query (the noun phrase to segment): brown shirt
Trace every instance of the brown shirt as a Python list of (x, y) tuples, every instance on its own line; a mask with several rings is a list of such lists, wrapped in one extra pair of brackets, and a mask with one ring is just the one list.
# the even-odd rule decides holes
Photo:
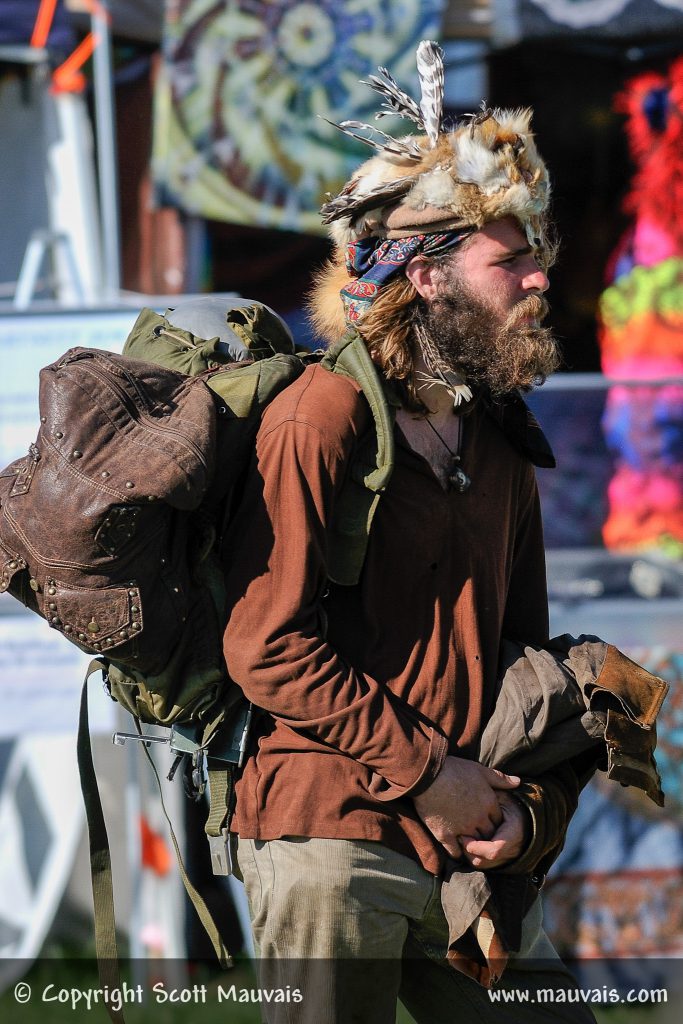
[(479, 735), (493, 708), (500, 637), (543, 644), (549, 631), (540, 511), (533, 466), (510, 445), (498, 425), (479, 407), (464, 420), (462, 461), (473, 483), (466, 493), (444, 491), (426, 460), (409, 448), (397, 427), (396, 468), (375, 516), (362, 577), (355, 588), (329, 585), (326, 574), (327, 529), (355, 444), (372, 425), (366, 402), (354, 383), (317, 366), (309, 368), (266, 410), (257, 440), (257, 458), (233, 532), (233, 550), (228, 563), (228, 590), (233, 611), (224, 637), (228, 670), (254, 704), (272, 713), (260, 719), (255, 755), (248, 759), (237, 786), (237, 807), (233, 827), (245, 838), (270, 839), (287, 835), (376, 840), (418, 859), (429, 872), (438, 873), (444, 853), (419, 820), (410, 796), (433, 781), (447, 754), (476, 757)]

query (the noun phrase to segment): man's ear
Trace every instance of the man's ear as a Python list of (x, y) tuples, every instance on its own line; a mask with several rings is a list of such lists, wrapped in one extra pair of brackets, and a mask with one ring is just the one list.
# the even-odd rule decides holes
[(417, 256), (410, 260), (405, 269), (406, 276), (418, 292), (425, 300), (430, 301), (437, 295), (437, 269), (434, 264)]

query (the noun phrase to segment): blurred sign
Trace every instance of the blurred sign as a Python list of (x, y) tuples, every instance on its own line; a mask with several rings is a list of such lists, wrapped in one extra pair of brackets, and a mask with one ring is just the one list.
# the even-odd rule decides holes
[(120, 352), (127, 335), (137, 316), (138, 309), (113, 311), (59, 312), (0, 315), (0, 357), (2, 364), (2, 386), (3, 398), (0, 407), (0, 467), (26, 453), (30, 443), (34, 441), (38, 430), (38, 389), (39, 371), (74, 346), (93, 347)]
[(84, 816), (78, 778), (74, 735), (45, 737), (25, 736), (15, 741), (0, 741), (0, 992), (24, 972), (40, 949), (60, 901), (71, 870)]
[[(44, 620), (24, 609), (15, 599), (5, 594), (0, 597), (0, 704), (2, 711), (0, 718), (0, 740), (14, 737), (45, 733), (75, 735), (81, 689), (90, 657), (82, 653), (59, 633), (49, 628)], [(114, 729), (113, 704), (103, 693), (99, 694), (94, 680), (90, 685), (91, 693), (90, 723), (92, 732), (105, 732)]]

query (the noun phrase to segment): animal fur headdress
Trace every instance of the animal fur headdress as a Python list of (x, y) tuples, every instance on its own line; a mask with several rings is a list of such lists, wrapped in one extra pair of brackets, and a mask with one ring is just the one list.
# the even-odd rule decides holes
[[(376, 149), (376, 155), (361, 165), (336, 197), (331, 197), (320, 210), (338, 250), (332, 264), (319, 280), (312, 298), (315, 319), (321, 324), (326, 319), (338, 320), (339, 292), (354, 270), (345, 267), (349, 246), (372, 238), (387, 240), (480, 228), (488, 222), (510, 216), (517, 218), (531, 245), (542, 253), (547, 245), (545, 219), (550, 190), (547, 170), (536, 148), (530, 126), (531, 110), (486, 110), (466, 116), (447, 131), (442, 126), (444, 83), (443, 52), (435, 42), (422, 41), (417, 48), (417, 67), (422, 92), (419, 104), (404, 93), (384, 67), (366, 83), (384, 98), (377, 119), (391, 113), (410, 120), (424, 133), (395, 139), (371, 125), (356, 121), (344, 121), (334, 127)], [(334, 301), (337, 307), (333, 317), (329, 304)]]
[(386, 69), (380, 67), (378, 76), (371, 75), (368, 84), (385, 99), (377, 118), (392, 112), (413, 122), (426, 134), (394, 139), (370, 125), (355, 121), (344, 121), (335, 127), (375, 148), (379, 153), (358, 169), (336, 198), (332, 198), (321, 208), (324, 223), (332, 224), (331, 234), (340, 247), (369, 234), (385, 238), (399, 238), (426, 231), (439, 232), (453, 228), (480, 227), (490, 221), (513, 215), (524, 225), (530, 244), (543, 244), (543, 216), (549, 200), (548, 172), (538, 153), (530, 129), (531, 110), (487, 110), (466, 117), (449, 132), (442, 129), (444, 82), (443, 54), (438, 44), (424, 40), (417, 48), (417, 66), (422, 92), (420, 106), (403, 92)]

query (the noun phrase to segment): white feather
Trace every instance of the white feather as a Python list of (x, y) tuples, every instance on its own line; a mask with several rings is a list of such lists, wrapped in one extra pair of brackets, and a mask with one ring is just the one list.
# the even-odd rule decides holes
[(436, 42), (424, 40), (418, 45), (416, 57), (418, 73), (421, 89), (420, 109), (426, 132), (430, 140), (432, 147), (436, 146), (441, 126), (443, 111), (444, 81), (443, 52)]

